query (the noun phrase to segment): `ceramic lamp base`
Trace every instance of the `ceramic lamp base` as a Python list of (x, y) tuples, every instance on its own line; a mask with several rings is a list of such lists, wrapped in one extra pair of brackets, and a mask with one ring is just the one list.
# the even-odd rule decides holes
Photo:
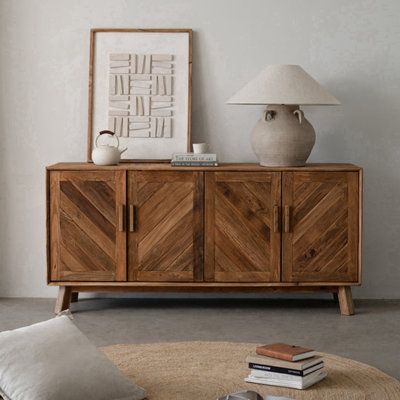
[(284, 167), (285, 166), (304, 166), (310, 154), (315, 143), (315, 131), (298, 106), (280, 105), (272, 105), (267, 107), (267, 109), (262, 117), (253, 129), (251, 141), (253, 150), (262, 166)]

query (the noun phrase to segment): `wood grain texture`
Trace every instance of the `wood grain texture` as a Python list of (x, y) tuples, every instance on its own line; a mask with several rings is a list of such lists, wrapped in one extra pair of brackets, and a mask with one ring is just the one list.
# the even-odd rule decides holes
[(72, 291), (72, 287), (68, 286), (60, 286), (59, 289), (55, 307), (54, 312), (56, 314), (68, 309), (70, 306)]
[(243, 172), (217, 172), (215, 173), (206, 173), (206, 213), (205, 222), (206, 242), (205, 277), (207, 281), (226, 282), (241, 282), (264, 281), (275, 282), (280, 280), (280, 232), (274, 231), (274, 208), (281, 204), (280, 172), (269, 173)]
[(358, 213), (359, 217), (358, 222), (358, 281), (361, 285), (362, 279), (362, 271), (363, 259), (362, 255), (363, 249), (363, 171), (361, 168), (358, 172), (359, 180), (358, 184), (359, 186), (359, 194)]
[(203, 248), (203, 172), (170, 172), (164, 171), (156, 174), (148, 171), (133, 171), (129, 173), (128, 186), (128, 201), (135, 209), (135, 231), (129, 233), (129, 247), (128, 251), (129, 267), (129, 280), (158, 281), (185, 281), (202, 280)]
[[(96, 33), (132, 33), (136, 32), (151, 33), (180, 33), (188, 35), (188, 107), (187, 138), (187, 151), (191, 152), (192, 139), (191, 126), (192, 118), (191, 114), (192, 96), (192, 73), (193, 53), (192, 49), (193, 35), (192, 29), (181, 28), (167, 29), (160, 29), (120, 28), (93, 28), (90, 30), (89, 65), (88, 96), (88, 120), (87, 143), (87, 161), (91, 163), (92, 159), (91, 156), (93, 144), (93, 119), (94, 103), (93, 99), (94, 93), (94, 68), (96, 41)], [(123, 159), (122, 163), (133, 161)]]
[[(350, 316), (354, 311), (350, 287), (361, 284), (362, 200), (362, 169), (350, 164), (319, 164), (298, 168), (267, 168), (252, 164), (227, 164), (211, 168), (173, 168), (165, 164), (126, 164), (109, 167), (102, 167), (81, 163), (62, 163), (46, 168), (48, 284), (71, 288), (72, 292), (89, 291), (159, 291), (180, 292), (187, 291), (246, 292), (270, 290), (275, 291), (327, 291), (337, 293), (342, 313)], [(72, 298), (68, 291), (61, 291), (58, 302), (59, 310)]]
[(46, 188), (45, 187), (46, 193), (46, 275), (47, 285), (51, 280), (51, 247), (52, 243), (50, 235), (51, 229), (50, 205), (50, 171), (46, 168), (45, 174)]
[(193, 237), (194, 259), (194, 280), (198, 282), (203, 281), (204, 269), (203, 267), (204, 263), (204, 173), (200, 172), (194, 172), (194, 180), (193, 222), (195, 229), (193, 229)]
[(338, 292), (338, 297), (340, 308), (341, 314), (349, 316), (354, 314), (354, 305), (351, 292), (351, 287), (345, 286), (341, 287), (339, 287)]
[(215, 209), (215, 178), (213, 173), (205, 173), (205, 237), (204, 244), (205, 242), (204, 265), (204, 281), (211, 282), (215, 280), (215, 231), (214, 227)]
[(359, 195), (358, 172), (284, 172), (283, 177), (283, 208), (290, 208), (290, 228), (288, 232), (283, 234), (283, 275), (284, 281), (291, 282), (349, 281), (354, 283), (358, 282), (359, 267), (358, 262), (359, 246)]
[(158, 286), (162, 287), (165, 286), (169, 286), (182, 288), (182, 290), (187, 287), (197, 286), (201, 287), (226, 288), (233, 287), (237, 288), (256, 287), (264, 288), (275, 287), (303, 287), (326, 287), (335, 288), (336, 292), (338, 291), (338, 287), (343, 286), (356, 286), (350, 282), (304, 282), (306, 283), (298, 282), (229, 282), (153, 282), (148, 282), (144, 281), (136, 282), (131, 281), (123, 282), (95, 282), (73, 281), (60, 281), (58, 282), (50, 282), (50, 286), (97, 286), (97, 285), (119, 287), (130, 286), (134, 287), (141, 286), (145, 287)]
[[(169, 292), (185, 292), (189, 291), (210, 292), (251, 292), (255, 291), (262, 292), (286, 292), (311, 293), (323, 291), (330, 293), (337, 293), (338, 286), (314, 285), (302, 286), (290, 284), (268, 283), (264, 284), (260, 283), (236, 283), (222, 282), (218, 283), (214, 282), (120, 282), (116, 283), (106, 282), (65, 282), (59, 285), (71, 287), (73, 291), (85, 292), (90, 291), (119, 292), (133, 292), (137, 291), (146, 292), (162, 291)], [(57, 285), (54, 282), (52, 286)]]
[(90, 33), (89, 55), (88, 88), (88, 117), (87, 124), (88, 122), (87, 145), (87, 161), (92, 161), (91, 154), (92, 153), (93, 141), (92, 133), (93, 129), (93, 104), (94, 100), (93, 100), (94, 66), (95, 39), (95, 30), (91, 28)]
[(126, 233), (117, 229), (117, 207), (126, 203), (125, 171), (68, 172), (50, 172), (50, 208), (51, 276), (52, 281), (68, 280), (105, 281), (126, 280)]
[(270, 172), (293, 171), (305, 172), (318, 171), (322, 172), (335, 171), (360, 171), (361, 168), (353, 164), (338, 164), (334, 163), (308, 164), (303, 167), (266, 167), (253, 163), (221, 163), (215, 167), (174, 167), (167, 163), (155, 162), (145, 162), (138, 160), (135, 162), (129, 162), (123, 163), (113, 166), (101, 166), (90, 163), (75, 162), (61, 163), (54, 164), (47, 167), (48, 170), (60, 170), (65, 171), (82, 170), (90, 171), (129, 170), (151, 170), (182, 171), (234, 171), (243, 172), (247, 171), (262, 172)]
[(60, 195), (60, 190), (59, 185), (61, 172), (57, 171), (49, 173), (48, 185), (49, 183), (48, 200), (49, 207), (48, 212), (49, 217), (48, 230), (48, 240), (50, 249), (48, 255), (48, 280), (55, 281), (60, 280), (59, 272), (60, 246), (60, 240), (61, 236), (60, 231), (60, 217), (59, 219), (60, 211), (59, 203)]

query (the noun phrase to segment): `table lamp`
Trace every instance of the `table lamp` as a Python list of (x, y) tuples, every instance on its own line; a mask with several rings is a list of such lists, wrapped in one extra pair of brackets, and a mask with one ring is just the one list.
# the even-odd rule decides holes
[(315, 131), (300, 109), (299, 105), (339, 105), (339, 101), (327, 91), (298, 65), (270, 65), (228, 100), (227, 104), (268, 105), (262, 117), (253, 129), (251, 142), (253, 150), (262, 166), (304, 166), (310, 154), (315, 143)]

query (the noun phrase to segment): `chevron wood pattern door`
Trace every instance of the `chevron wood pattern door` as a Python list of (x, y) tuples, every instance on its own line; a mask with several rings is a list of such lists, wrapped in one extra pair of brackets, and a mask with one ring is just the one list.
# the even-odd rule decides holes
[(128, 256), (129, 262), (129, 281), (201, 281), (203, 277), (202, 265), (203, 261), (203, 183), (204, 177), (202, 172), (184, 171), (130, 171), (128, 184), (129, 222)]
[(124, 229), (123, 211), (126, 195), (126, 175), (124, 171), (97, 171), (93, 172), (79, 171), (52, 171), (50, 175), (50, 195), (51, 279), (55, 281), (126, 281), (126, 233)]
[(224, 282), (278, 282), (280, 278), (280, 230), (279, 211), (281, 203), (281, 172), (206, 172), (206, 222), (205, 277), (207, 281)]
[(358, 281), (359, 221), (359, 172), (283, 172), (283, 202), (284, 222), (283, 245), (283, 276), (285, 282), (354, 282)]

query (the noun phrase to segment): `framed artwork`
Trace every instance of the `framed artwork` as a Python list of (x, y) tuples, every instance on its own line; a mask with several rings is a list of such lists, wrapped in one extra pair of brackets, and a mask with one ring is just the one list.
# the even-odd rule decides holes
[(123, 155), (123, 161), (153, 161), (170, 160), (174, 153), (191, 151), (191, 98), (192, 56), (192, 29), (91, 29), (90, 46), (88, 127), (88, 148), (87, 159), (91, 162), (91, 155), (98, 132), (107, 129), (113, 131), (118, 137), (122, 148), (127, 148)]

